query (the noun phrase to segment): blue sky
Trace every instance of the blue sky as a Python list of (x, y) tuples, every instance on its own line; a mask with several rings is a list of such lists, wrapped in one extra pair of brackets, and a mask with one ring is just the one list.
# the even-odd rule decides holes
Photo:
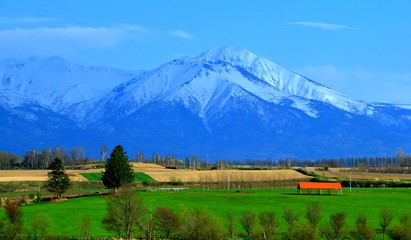
[(411, 1), (405, 0), (390, 1), (366, 0), (336, 1), (332, 0), (300, 1), (287, 0), (277, 1), (191, 1), (126, 1), (84, 0), (59, 1), (53, 0), (27, 1), (0, 0), (0, 59), (14, 58), (23, 59), (33, 56), (46, 57), (57, 55), (88, 65), (98, 65), (111, 66), (126, 69), (150, 69), (181, 56), (195, 56), (211, 48), (224, 45), (231, 45), (243, 47), (282, 66), (297, 72), (336, 90), (370, 101), (411, 104)]

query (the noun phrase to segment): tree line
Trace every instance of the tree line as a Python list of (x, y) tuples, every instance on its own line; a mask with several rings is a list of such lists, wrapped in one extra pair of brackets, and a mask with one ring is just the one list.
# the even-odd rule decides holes
[[(153, 163), (168, 167), (179, 168), (202, 169), (225, 169), (240, 168), (245, 165), (260, 168), (279, 168), (302, 167), (325, 167), (356, 168), (360, 171), (391, 172), (396, 173), (403, 173), (405, 168), (411, 168), (411, 155), (406, 155), (403, 149), (397, 148), (395, 156), (369, 157), (371, 156), (357, 157), (331, 158), (316, 159), (314, 160), (308, 159), (288, 158), (276, 160), (272, 158), (262, 159), (230, 160), (218, 160), (214, 163), (210, 163), (207, 159), (195, 155), (179, 158), (174, 154), (166, 154), (162, 155), (155, 153), (148, 157), (143, 151), (138, 150), (134, 158), (130, 159), (132, 162)], [(19, 156), (15, 154), (4, 151), (0, 152), (0, 169), (22, 168), (37, 169), (47, 169), (51, 161), (57, 157), (62, 160), (65, 165), (80, 165), (100, 160), (105, 161), (108, 156), (108, 147), (103, 144), (100, 149), (100, 158), (87, 158), (85, 149), (80, 146), (73, 147), (67, 150), (64, 149), (60, 146), (44, 148), (41, 150), (33, 149), (25, 152), (23, 156)], [(410, 172), (411, 170), (405, 170)]]
[[(137, 237), (149, 240), (160, 239), (202, 240), (223, 239), (244, 239), (269, 240), (273, 239), (296, 240), (333, 239), (356, 239), (361, 240), (382, 239), (407, 240), (411, 239), (411, 228), (409, 214), (404, 212), (395, 222), (393, 212), (385, 208), (380, 210), (378, 222), (378, 226), (372, 226), (368, 223), (366, 214), (358, 214), (353, 228), (349, 228), (346, 221), (348, 212), (342, 211), (332, 213), (327, 216), (323, 214), (323, 206), (316, 201), (306, 206), (305, 212), (298, 212), (290, 208), (283, 208), (282, 213), (273, 209), (255, 213), (249, 210), (245, 210), (238, 215), (231, 213), (225, 215), (224, 220), (216, 218), (214, 214), (208, 210), (197, 208), (189, 208), (181, 207), (178, 211), (162, 206), (150, 208), (138, 194), (129, 187), (123, 187), (121, 191), (107, 198), (106, 203), (106, 213), (101, 223), (104, 228), (119, 238), (130, 239)], [(19, 201), (6, 200), (4, 207), (6, 215), (5, 219), (0, 220), (0, 239), (18, 239), (21, 234), (25, 233), (28, 239), (43, 239), (50, 234), (52, 219), (44, 213), (37, 213), (32, 216), (31, 227), (25, 229), (23, 221), (24, 214)], [(79, 218), (78, 232), (84, 239), (88, 239), (91, 226), (89, 217), (85, 216)], [(280, 231), (281, 224), (285, 224), (284, 231)], [(319, 225), (322, 219), (323, 224)]]

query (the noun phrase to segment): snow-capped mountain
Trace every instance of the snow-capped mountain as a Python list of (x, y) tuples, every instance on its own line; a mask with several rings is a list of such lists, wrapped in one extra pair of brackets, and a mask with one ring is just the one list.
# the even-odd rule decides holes
[(60, 57), (55, 56), (47, 59), (32, 58), (23, 61), (15, 60), (9, 60), (0, 62), (0, 73), (1, 85), (0, 94), (5, 98), (2, 104), (7, 104), (13, 107), (19, 106), (28, 101), (33, 101), (56, 112), (59, 112), (74, 104), (98, 99), (118, 85), (141, 73), (143, 71), (126, 71), (113, 68), (103, 67), (86, 67), (79, 64)]
[[(108, 68), (86, 67), (55, 57), (44, 60), (32, 58), (25, 61), (11, 60), (0, 62), (0, 78), (2, 85), (0, 92), (1, 104), (9, 120), (17, 118), (24, 133), (24, 122), (30, 122), (35, 129), (37, 113), (52, 118), (42, 120), (42, 124), (58, 131), (63, 128), (69, 133), (59, 138), (43, 126), (40, 131), (47, 138), (52, 136), (62, 142), (52, 143), (45, 140), (43, 145), (82, 145), (93, 144), (95, 150), (102, 144), (123, 144), (136, 150), (141, 149), (148, 152), (175, 153), (179, 155), (203, 155), (215, 160), (220, 158), (235, 159), (277, 157), (320, 157), (392, 154), (397, 147), (410, 148), (411, 142), (408, 137), (411, 132), (411, 111), (409, 106), (400, 106), (372, 103), (337, 92), (256, 55), (242, 48), (227, 46), (213, 49), (196, 57), (186, 57), (174, 60), (150, 71), (124, 71)], [(72, 137), (73, 131), (88, 138)], [(4, 123), (10, 131), (18, 130)]]

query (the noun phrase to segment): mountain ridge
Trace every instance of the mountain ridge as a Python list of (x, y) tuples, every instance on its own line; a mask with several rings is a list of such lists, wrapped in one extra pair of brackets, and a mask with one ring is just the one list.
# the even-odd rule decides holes
[[(234, 159), (280, 157), (294, 157), (307, 158), (333, 156), (387, 154), (399, 147), (408, 148), (411, 144), (407, 137), (411, 130), (411, 106), (368, 102), (333, 90), (301, 75), (280, 66), (239, 47), (225, 46), (212, 49), (195, 57), (185, 57), (173, 60), (154, 69), (145, 71), (127, 71), (111, 68), (85, 67), (58, 57), (44, 59), (32, 58), (26, 61), (14, 60), (0, 61), (0, 81), (2, 85), (0, 92), (0, 107), (6, 117), (0, 121), (0, 126), (13, 132), (13, 121), (19, 123), (15, 130), (23, 132), (26, 124), (32, 128), (25, 144), (43, 146), (71, 144), (79, 145), (86, 144), (95, 149), (102, 144), (116, 145), (119, 141), (136, 149), (138, 145), (143, 149), (153, 152), (173, 151), (177, 154), (194, 154), (208, 156), (213, 159)], [(57, 132), (63, 129), (71, 129), (79, 135), (87, 136), (88, 140), (71, 136), (68, 130), (65, 136)], [(36, 144), (36, 130), (44, 139), (41, 144)], [(61, 139), (62, 143), (53, 143), (50, 139)], [(0, 147), (5, 148), (8, 144), (3, 140)], [(11, 133), (5, 137), (13, 137)]]

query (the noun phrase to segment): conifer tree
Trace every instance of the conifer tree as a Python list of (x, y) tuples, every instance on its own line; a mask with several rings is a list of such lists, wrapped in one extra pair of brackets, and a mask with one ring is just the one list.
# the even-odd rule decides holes
[(108, 188), (112, 188), (116, 194), (121, 187), (127, 184), (132, 183), (134, 178), (133, 171), (132, 167), (128, 160), (128, 156), (121, 145), (117, 145), (113, 150), (110, 155), (105, 164), (105, 172), (103, 172), (102, 179), (103, 184)]
[(55, 194), (57, 198), (61, 198), (61, 196), (70, 186), (70, 179), (65, 171), (64, 165), (63, 164), (60, 158), (55, 158), (53, 162), (49, 165), (49, 169), (51, 169), (51, 170), (48, 174), (48, 178), (46, 187), (48, 191), (53, 193)]

